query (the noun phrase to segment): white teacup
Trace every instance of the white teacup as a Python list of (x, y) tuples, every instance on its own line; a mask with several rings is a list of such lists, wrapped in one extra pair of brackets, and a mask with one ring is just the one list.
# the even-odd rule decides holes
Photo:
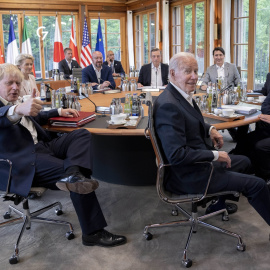
[(23, 98), (23, 102), (25, 102), (32, 97), (30, 96), (32, 95), (24, 95)]
[(233, 109), (223, 109), (222, 112), (223, 116), (230, 117), (234, 114), (235, 110)]
[(114, 114), (116, 115), (111, 115), (111, 121), (116, 124), (119, 123), (123, 122), (126, 118), (126, 114)]
[(264, 100), (266, 99), (266, 96), (259, 96), (258, 98), (261, 103), (265, 101)]
[(247, 101), (251, 102), (252, 101), (255, 99), (252, 97), (247, 97)]
[(219, 115), (222, 113), (222, 110), (217, 108), (214, 109), (214, 114)]

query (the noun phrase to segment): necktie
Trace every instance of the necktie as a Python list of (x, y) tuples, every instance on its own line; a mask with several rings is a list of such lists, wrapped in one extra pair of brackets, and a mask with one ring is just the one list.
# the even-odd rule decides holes
[(113, 61), (110, 66), (111, 66), (112, 72), (113, 74), (114, 72), (114, 68)]

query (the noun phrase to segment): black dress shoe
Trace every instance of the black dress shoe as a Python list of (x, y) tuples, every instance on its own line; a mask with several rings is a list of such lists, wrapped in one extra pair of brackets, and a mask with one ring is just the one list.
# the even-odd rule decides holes
[(82, 241), (83, 245), (90, 246), (91, 246), (112, 247), (124, 244), (128, 241), (127, 240), (125, 236), (115, 235), (103, 229), (92, 235), (82, 235)]
[(225, 207), (224, 205), (218, 205), (217, 208), (215, 204), (210, 204), (207, 208), (205, 212), (205, 214), (209, 214), (225, 208), (227, 209), (228, 214), (232, 214), (236, 212), (237, 212), (238, 208), (238, 206), (236, 204), (232, 203), (225, 203)]
[(66, 191), (70, 191), (81, 194), (86, 194), (90, 193), (98, 188), (99, 184), (96, 180), (85, 178), (80, 172), (76, 172), (65, 176), (56, 183), (56, 186), (61, 190)]

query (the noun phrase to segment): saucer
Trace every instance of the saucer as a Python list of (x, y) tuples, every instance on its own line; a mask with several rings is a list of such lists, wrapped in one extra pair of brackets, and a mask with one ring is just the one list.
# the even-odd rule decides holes
[(130, 121), (131, 120), (135, 120), (139, 118), (139, 116), (129, 116)]
[(124, 125), (126, 122), (126, 120), (121, 121), (117, 122), (112, 122), (114, 121), (110, 120), (107, 122), (111, 125)]

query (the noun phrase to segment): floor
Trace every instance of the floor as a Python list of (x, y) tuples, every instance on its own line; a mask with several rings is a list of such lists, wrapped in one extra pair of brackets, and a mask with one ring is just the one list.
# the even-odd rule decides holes
[[(0, 255), (0, 269), (9, 270), (23, 269), (32, 270), (56, 269), (61, 270), (77, 269), (110, 270), (167, 270), (184, 269), (181, 264), (182, 254), (189, 228), (185, 227), (166, 228), (151, 230), (154, 236), (151, 241), (147, 241), (142, 237), (143, 229), (146, 224), (177, 219), (170, 215), (171, 207), (161, 202), (158, 198), (154, 186), (135, 187), (110, 184), (100, 181), (100, 187), (96, 192), (108, 223), (108, 230), (112, 232), (125, 235), (128, 240), (127, 244), (114, 248), (86, 247), (81, 244), (81, 233), (78, 221), (68, 194), (61, 191), (47, 191), (43, 197), (31, 201), (30, 205), (35, 209), (58, 200), (63, 204), (64, 215), (57, 217), (52, 210), (43, 216), (71, 221), (75, 230), (75, 239), (69, 241), (65, 237), (66, 228), (53, 225), (33, 224), (31, 229), (24, 234), (20, 247), (20, 262), (16, 265), (10, 265), (8, 261), (13, 252), (13, 247), (16, 240), (20, 225), (12, 226), (0, 229), (1, 248)], [(230, 216), (230, 222), (221, 221), (221, 216), (213, 217), (209, 222), (237, 233), (241, 234), (246, 245), (246, 252), (240, 252), (236, 250), (236, 239), (201, 228), (193, 235), (188, 255), (193, 261), (192, 269), (200, 269), (205, 270), (212, 269), (263, 270), (269, 269), (270, 254), (269, 231), (268, 226), (249, 204), (245, 198), (241, 197), (238, 206), (238, 212)], [(224, 132), (226, 144), (225, 150), (230, 150), (234, 145), (228, 135)], [(1, 202), (0, 207), (1, 213), (6, 211), (8, 202)], [(4, 219), (1, 214), (0, 221)], [(204, 209), (200, 208), (202, 214)]]

